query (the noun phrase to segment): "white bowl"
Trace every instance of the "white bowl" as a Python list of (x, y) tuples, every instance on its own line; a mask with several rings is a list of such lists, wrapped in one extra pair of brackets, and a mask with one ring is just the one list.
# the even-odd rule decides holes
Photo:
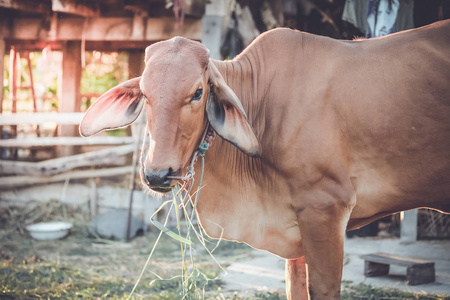
[(27, 226), (26, 228), (32, 237), (37, 240), (49, 240), (60, 239), (66, 236), (69, 232), (72, 227), (72, 224), (65, 222), (42, 222), (44, 223), (39, 223)]

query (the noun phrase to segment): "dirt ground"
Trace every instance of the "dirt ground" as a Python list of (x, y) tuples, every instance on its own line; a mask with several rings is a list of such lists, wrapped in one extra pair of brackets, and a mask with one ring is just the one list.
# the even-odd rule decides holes
[[(9, 208), (0, 210), (0, 299), (127, 299), (136, 283), (157, 240), (160, 232), (155, 228), (151, 231), (128, 242), (105, 240), (93, 234), (89, 227), (89, 223), (81, 209), (72, 209), (53, 201), (48, 204), (40, 204), (32, 208)], [(247, 297), (240, 297), (237, 292), (227, 292), (222, 289), (223, 283), (224, 269), (233, 262), (250, 259), (254, 250), (243, 244), (221, 241), (220, 246), (216, 248), (217, 241), (208, 242), (205, 248), (198, 239), (192, 238), (194, 246), (186, 251), (182, 251), (180, 242), (163, 233), (131, 299), (283, 299), (283, 294), (255, 291)], [(73, 223), (74, 227), (69, 236), (60, 240), (38, 241), (31, 238), (25, 228), (28, 224), (48, 220), (56, 221), (63, 220)], [(182, 284), (183, 263), (184, 254), (185, 275), (189, 277), (186, 286)], [(213, 254), (208, 253), (215, 248)]]
[[(155, 229), (129, 242), (105, 240), (100, 238), (91, 232), (86, 214), (82, 209), (64, 206), (56, 201), (23, 208), (0, 208), (0, 299), (128, 299), (137, 281), (137, 287), (130, 299), (231, 299), (235, 300), (254, 299), (286, 299), (284, 288), (284, 260), (264, 252), (254, 250), (244, 244), (222, 241), (216, 249), (216, 241), (206, 242), (206, 249), (198, 239), (191, 239), (194, 244), (192, 251), (182, 251), (180, 242), (162, 234), (154, 252), (140, 279), (139, 278), (151, 251), (157, 240), (160, 232)], [(363, 284), (344, 288), (342, 299), (355, 299), (450, 299), (445, 295), (438, 296), (431, 293), (410, 293), (393, 289), (376, 288)], [(74, 227), (69, 236), (61, 240), (47, 241), (33, 240), (25, 230), (27, 224), (50, 220), (54, 221), (63, 220), (73, 223)], [(214, 249), (213, 256), (207, 252)], [(183, 260), (186, 267), (183, 274)]]

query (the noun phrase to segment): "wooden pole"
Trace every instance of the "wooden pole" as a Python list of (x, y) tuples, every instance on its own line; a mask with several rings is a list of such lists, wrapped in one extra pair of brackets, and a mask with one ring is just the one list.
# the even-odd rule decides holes
[[(61, 91), (61, 97), (59, 100), (58, 108), (59, 112), (79, 112), (81, 109), (81, 94), (80, 89), (82, 65), (81, 64), (81, 41), (68, 41), (63, 46), (62, 76)], [(59, 129), (59, 136), (79, 136), (78, 130), (78, 126), (61, 126)], [(59, 150), (59, 156), (66, 156), (75, 154), (77, 150), (73, 147), (61, 147)]]
[(28, 52), (26, 56), (27, 62), (28, 73), (30, 82), (29, 81), (30, 87), (30, 89), (33, 102), (33, 112), (36, 113), (37, 111), (37, 105), (34, 87), (34, 83), (32, 70), (31, 59), (31, 52)]
[(53, 159), (37, 162), (11, 161), (5, 160), (0, 160), (0, 176), (4, 176), (5, 174), (22, 175), (38, 176), (40, 177), (58, 174), (72, 170), (76, 168), (92, 166), (125, 164), (126, 160), (124, 156), (135, 151), (135, 145), (131, 144), (117, 147), (110, 147), (103, 149), (70, 156)]
[[(35, 93), (33, 76), (31, 60), (31, 52), (28, 52), (26, 56), (27, 62), (28, 71), (30, 88), (32, 98), (33, 102), (33, 112), (36, 113), (37, 113), (37, 101)], [(36, 126), (36, 133), (37, 137), (40, 137), (40, 128), (38, 123)]]
[[(4, 90), (4, 66), (5, 46), (5, 42), (1, 35), (0, 37), (0, 114), (4, 113), (3, 112), (3, 108)], [(2, 139), (3, 133), (3, 126), (0, 126), (0, 139)], [(0, 156), (1, 156), (3, 152), (1, 148), (0, 151)], [(0, 25), (0, 30), (1, 28), (1, 23)]]
[[(12, 114), (17, 112), (17, 59), (16, 52), (14, 48), (15, 47), (11, 47), (10, 54), (10, 74), (9, 78), (10, 88), (11, 110)], [(10, 138), (15, 138), (17, 134), (17, 126), (15, 125), (11, 125), (10, 130)], [(17, 153), (17, 149), (10, 149), (10, 159), (14, 159)]]

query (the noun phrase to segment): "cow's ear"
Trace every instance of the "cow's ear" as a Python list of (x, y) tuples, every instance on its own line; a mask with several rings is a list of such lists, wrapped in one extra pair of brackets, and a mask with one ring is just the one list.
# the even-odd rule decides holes
[(111, 89), (105, 93), (88, 109), (81, 122), (79, 128), (80, 134), (85, 137), (90, 136), (107, 129), (114, 129), (126, 126), (135, 121), (139, 115), (144, 105), (145, 101), (139, 85), (141, 76), (127, 81)]
[(261, 147), (252, 127), (249, 122), (241, 103), (233, 91), (226, 83), (214, 64), (210, 61), (208, 65), (209, 81), (210, 87), (208, 98), (206, 105), (206, 111), (209, 122), (217, 134), (234, 145), (246, 154), (255, 157), (259, 157), (261, 153)]

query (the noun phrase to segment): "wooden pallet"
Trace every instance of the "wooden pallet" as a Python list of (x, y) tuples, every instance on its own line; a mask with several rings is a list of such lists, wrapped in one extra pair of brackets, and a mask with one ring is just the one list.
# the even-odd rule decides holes
[(384, 253), (377, 253), (373, 254), (363, 255), (360, 257), (365, 260), (365, 265), (364, 274), (368, 277), (372, 277), (388, 275), (390, 265), (395, 265), (407, 267), (406, 282), (410, 285), (416, 285), (433, 282), (435, 281), (435, 271), (434, 262), (419, 259), (396, 256)]

